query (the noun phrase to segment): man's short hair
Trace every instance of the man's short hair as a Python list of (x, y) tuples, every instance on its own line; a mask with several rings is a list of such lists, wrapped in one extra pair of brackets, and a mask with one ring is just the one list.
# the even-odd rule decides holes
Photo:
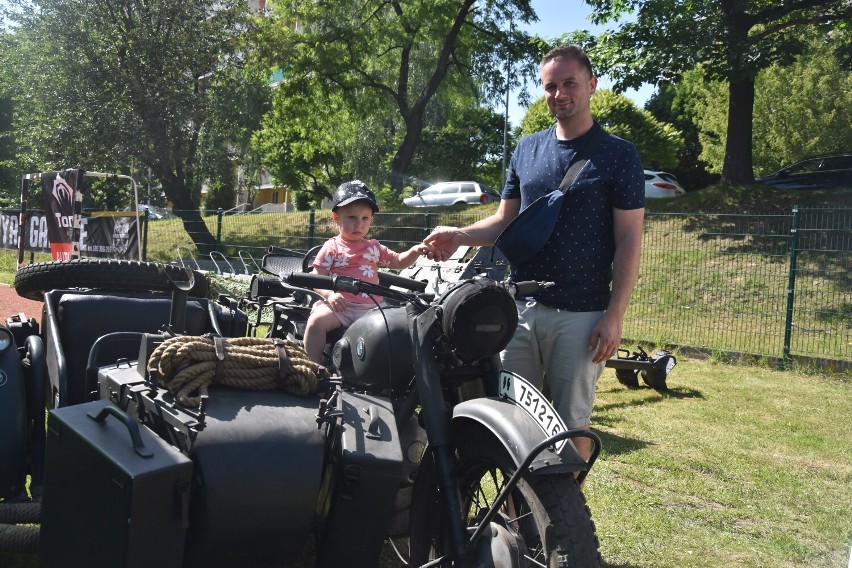
[(582, 66), (586, 68), (592, 78), (595, 76), (590, 59), (581, 47), (577, 45), (567, 44), (563, 44), (551, 50), (542, 58), (541, 63), (542, 67), (548, 63), (555, 60), (564, 58), (569, 59), (573, 59), (579, 62)]

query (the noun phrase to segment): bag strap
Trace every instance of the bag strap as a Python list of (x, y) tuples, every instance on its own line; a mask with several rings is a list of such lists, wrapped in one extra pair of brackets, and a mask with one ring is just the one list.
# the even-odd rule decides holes
[(602, 127), (598, 126), (592, 136), (584, 146), (577, 154), (577, 159), (568, 169), (559, 186), (559, 190), (565, 193), (568, 191), (579, 173), (589, 160), (591, 154), (596, 148), (598, 144), (604, 137), (606, 133)]

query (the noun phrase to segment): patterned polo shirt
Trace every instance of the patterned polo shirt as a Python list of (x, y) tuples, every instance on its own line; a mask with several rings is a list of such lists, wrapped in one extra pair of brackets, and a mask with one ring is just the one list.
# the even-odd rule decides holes
[[(536, 299), (546, 305), (570, 311), (598, 311), (606, 309), (609, 301), (613, 259), (615, 247), (614, 240), (613, 208), (628, 210), (645, 207), (643, 166), (637, 150), (632, 143), (613, 135), (607, 135), (599, 143), (588, 163), (582, 168), (565, 197), (556, 228), (545, 245), (529, 263), (520, 267), (512, 267), (512, 278), (517, 281), (532, 280), (555, 282), (555, 286), (536, 295)], [(569, 141), (557, 140), (555, 126), (523, 138), (516, 148), (511, 160), (506, 184), (502, 193), (502, 198), (521, 198), (521, 209), (557, 188), (576, 155), (592, 137), (592, 131), (601, 128), (596, 121), (588, 133)]]

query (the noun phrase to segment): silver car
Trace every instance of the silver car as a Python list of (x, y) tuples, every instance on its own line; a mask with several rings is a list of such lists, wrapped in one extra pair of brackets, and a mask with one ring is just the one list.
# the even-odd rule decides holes
[(411, 207), (447, 206), (459, 204), (482, 204), (501, 201), (500, 194), (494, 190), (478, 182), (468, 181), (444, 182), (435, 184), (403, 200), (404, 205)]

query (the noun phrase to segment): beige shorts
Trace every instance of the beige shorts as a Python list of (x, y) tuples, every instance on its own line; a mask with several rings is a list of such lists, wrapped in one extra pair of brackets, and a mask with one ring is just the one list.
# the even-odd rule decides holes
[(511, 342), (501, 354), (501, 361), (504, 368), (520, 375), (548, 395), (568, 428), (575, 428), (589, 425), (594, 399), (596, 382), (604, 368), (605, 362), (593, 363), (593, 354), (587, 348), (592, 329), (605, 312), (572, 312), (549, 307), (534, 301), (521, 300), (516, 302), (519, 312), (519, 324)]

